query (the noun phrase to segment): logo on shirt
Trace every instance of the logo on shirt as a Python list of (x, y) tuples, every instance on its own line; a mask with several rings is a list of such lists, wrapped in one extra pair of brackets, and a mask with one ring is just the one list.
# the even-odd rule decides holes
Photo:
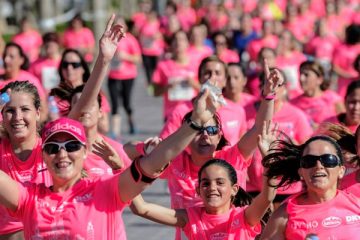
[(82, 196), (77, 196), (74, 198), (74, 202), (87, 202), (93, 199), (92, 193), (88, 193)]
[(227, 121), (226, 123), (227, 127), (232, 128), (234, 128), (238, 126), (239, 124), (237, 120), (233, 120), (231, 121)]
[(344, 217), (346, 218), (346, 223), (349, 224), (355, 224), (360, 223), (360, 215), (350, 215), (352, 216), (348, 216)]
[(291, 228), (296, 229), (314, 229), (318, 227), (319, 225), (319, 223), (315, 220), (307, 222), (303, 221), (305, 222), (294, 222), (291, 224)]
[(209, 236), (211, 237), (208, 239), (213, 240), (224, 240), (228, 239), (228, 234), (226, 233), (216, 233)]
[(333, 216), (330, 216), (330, 217), (323, 219), (322, 223), (322, 227), (323, 226), (327, 228), (337, 227), (337, 226), (341, 225), (342, 221), (341, 218)]

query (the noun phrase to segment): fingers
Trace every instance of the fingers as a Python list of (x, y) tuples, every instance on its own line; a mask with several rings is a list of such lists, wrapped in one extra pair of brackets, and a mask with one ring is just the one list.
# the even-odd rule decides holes
[(115, 14), (113, 13), (109, 19), (106, 26), (106, 32), (109, 31), (110, 31), (115, 19)]
[(269, 78), (270, 74), (270, 71), (267, 60), (264, 58), (263, 61), (263, 67), (265, 74), (266, 78)]

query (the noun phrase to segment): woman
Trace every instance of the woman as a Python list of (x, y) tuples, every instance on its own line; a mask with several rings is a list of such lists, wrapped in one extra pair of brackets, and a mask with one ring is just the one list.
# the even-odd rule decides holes
[(4, 67), (4, 74), (0, 75), (0, 89), (4, 87), (7, 84), (14, 81), (28, 81), (36, 87), (41, 99), (41, 108), (40, 108), (42, 115), (42, 121), (46, 120), (46, 108), (47, 110), (46, 96), (45, 92), (39, 80), (33, 75), (27, 71), (29, 67), (29, 61), (22, 48), (16, 43), (11, 42), (6, 45), (3, 53)]
[[(87, 64), (84, 59), (78, 51), (73, 49), (66, 49), (63, 53), (58, 70), (60, 78), (60, 82), (58, 87), (51, 89), (49, 95), (54, 96), (58, 106), (60, 112), (60, 116), (66, 116), (69, 114), (70, 106), (71, 99), (70, 99), (73, 89), (87, 82), (90, 76), (90, 72)], [(103, 119), (100, 124), (100, 131), (106, 133), (109, 128), (108, 118), (109, 106), (104, 95), (103, 97), (104, 107), (103, 111), (107, 114), (104, 114)]]
[(289, 198), (280, 208), (275, 211), (268, 222), (261, 239), (305, 239), (308, 234), (317, 234), (320, 239), (338, 238), (345, 239), (353, 239), (358, 233), (359, 225), (359, 221), (353, 221), (351, 216), (358, 216), (360, 208), (360, 200), (354, 196), (337, 189), (338, 183), (345, 173), (345, 168), (343, 165), (343, 159), (340, 146), (332, 138), (324, 136), (314, 136), (301, 145), (296, 145), (290, 142), (282, 141), (278, 141), (274, 146), (275, 152), (270, 154), (263, 159), (263, 163), (264, 167), (268, 168), (267, 178), (280, 177), (280, 182), (274, 187), (285, 186), (301, 180), (306, 185), (306, 190)]
[(226, 63), (232, 62), (236, 62), (237, 63), (240, 61), (239, 56), (237, 52), (230, 49), (229, 48), (228, 44), (229, 42), (225, 34), (221, 32), (217, 32), (213, 34), (213, 40), (215, 47), (215, 53), (220, 59)]
[(329, 85), (325, 77), (325, 73), (323, 67), (319, 63), (312, 61), (304, 61), (300, 66), (300, 82), (302, 89), (304, 93), (289, 102), (301, 109), (306, 113), (313, 128), (315, 130), (321, 122), (330, 117), (337, 115), (337, 113), (343, 112), (344, 108), (341, 97), (336, 93), (328, 89)]
[(352, 82), (349, 86), (348, 86), (345, 97), (344, 101), (345, 105), (345, 113), (341, 113), (325, 120), (325, 122), (339, 123), (345, 126), (350, 129), (354, 134), (360, 122), (360, 114), (359, 110), (360, 104), (360, 80)]
[(85, 23), (80, 14), (76, 14), (71, 21), (67, 29), (65, 30), (63, 38), (63, 44), (65, 48), (70, 48), (78, 50), (84, 58), (87, 63), (91, 63), (93, 60), (93, 55), (95, 47), (95, 42), (94, 35), (90, 29), (85, 26)]
[(44, 88), (48, 91), (55, 87), (59, 84), (59, 75), (57, 71), (59, 67), (61, 59), (60, 44), (58, 34), (53, 32), (49, 32), (43, 35), (43, 42), (44, 56), (41, 57), (36, 61), (32, 64), (29, 71), (37, 77), (41, 82)]
[[(136, 130), (133, 118), (133, 111), (131, 105), (131, 95), (135, 78), (137, 77), (137, 66), (141, 61), (141, 50), (137, 39), (131, 34), (127, 32), (127, 37), (120, 42), (115, 57), (113, 58), (109, 74), (108, 87), (110, 93), (111, 103), (111, 118), (112, 134), (115, 139), (120, 139), (120, 115), (118, 112), (119, 102), (119, 98), (121, 98), (124, 109), (127, 116), (127, 120), (130, 134), (134, 134)], [(128, 29), (124, 19), (120, 17), (116, 21), (125, 27), (125, 31)]]
[[(1, 89), (1, 93), (11, 90), (11, 94), (10, 101), (6, 104), (2, 110), (2, 119), (3, 132), (0, 141), (0, 169), (11, 177), (15, 181), (22, 183), (30, 182), (35, 183), (43, 183), (48, 187), (51, 183), (51, 179), (48, 173), (46, 165), (43, 162), (41, 156), (41, 139), (38, 134), (38, 125), (40, 125), (40, 98), (36, 87), (27, 81), (13, 81)], [(20, 221), (10, 216), (4, 208), (0, 206), (0, 238), (9, 240), (16, 239), (23, 239), (23, 226)]]
[(195, 69), (196, 65), (194, 65), (187, 50), (189, 45), (187, 36), (184, 31), (179, 31), (175, 33), (171, 42), (171, 50), (172, 58), (161, 61), (156, 68), (153, 75), (154, 95), (159, 96), (164, 95), (164, 108), (163, 112), (165, 120), (176, 106), (185, 102), (190, 102), (200, 88), (200, 86), (196, 78), (196, 73), (197, 69)]

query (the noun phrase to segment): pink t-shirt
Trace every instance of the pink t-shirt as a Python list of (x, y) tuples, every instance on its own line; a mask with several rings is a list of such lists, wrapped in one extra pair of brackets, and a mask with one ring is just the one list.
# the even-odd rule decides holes
[[(221, 128), (224, 136), (228, 142), (232, 145), (236, 144), (240, 139), (247, 129), (246, 119), (246, 115), (244, 110), (241, 105), (236, 104), (226, 99), (227, 104), (218, 109), (217, 114), (219, 115), (221, 122)], [(191, 102), (189, 102), (177, 106), (174, 110), (168, 117), (166, 122), (159, 136), (164, 139), (165, 138), (177, 130), (181, 125), (184, 116), (194, 108)]]
[(60, 63), (60, 59), (40, 58), (32, 64), (29, 70), (29, 72), (39, 79), (41, 83), (44, 88), (49, 90), (55, 86), (49, 85), (53, 82), (54, 83), (59, 83), (60, 79), (60, 77), (58, 73), (58, 68)]
[(193, 45), (192, 45), (188, 48), (187, 52), (192, 62), (192, 64), (196, 65), (196, 68), (194, 69), (198, 69), (202, 60), (207, 57), (212, 55), (213, 54), (213, 50), (208, 46), (204, 45), (203, 47), (199, 48)]
[(125, 229), (121, 226), (121, 213), (127, 204), (122, 202), (119, 195), (118, 186), (118, 175), (108, 178), (94, 180), (86, 179), (82, 179), (72, 187), (66, 191), (61, 193), (54, 193), (47, 187), (42, 184), (31, 184), (24, 186), (19, 184), (19, 188), (20, 194), (18, 208), (12, 214), (23, 222), (24, 226), (24, 234), (26, 239), (114, 239), (126, 239)]
[[(274, 114), (272, 122), (278, 124), (278, 130), (283, 132), (293, 140), (299, 143), (304, 142), (312, 133), (312, 129), (308, 120), (304, 112), (292, 105), (288, 103), (284, 102), (282, 107), (279, 111)], [(248, 169), (248, 178), (246, 187), (247, 191), (253, 191), (257, 192), (262, 190), (262, 185), (263, 167), (261, 163), (262, 157), (259, 151), (260, 150), (256, 150), (253, 157), (251, 164)], [(302, 190), (302, 186), (301, 182), (293, 184), (289, 187), (278, 189), (277, 194), (291, 194), (296, 193)], [(249, 105), (246, 108), (248, 115), (248, 121), (249, 127), (252, 127), (254, 123), (254, 113), (255, 109), (254, 105)]]
[(176, 15), (180, 23), (181, 27), (184, 31), (188, 32), (192, 26), (196, 23), (196, 13), (194, 9), (190, 7), (180, 7), (177, 11)]
[(338, 92), (341, 96), (345, 96), (346, 90), (348, 85), (352, 82), (353, 78), (357, 77), (358, 75), (357, 71), (354, 69), (353, 64), (358, 54), (360, 54), (360, 44), (352, 45), (343, 44), (339, 44), (335, 51), (334, 52), (333, 60), (332, 64), (336, 66), (347, 72), (347, 74), (350, 74), (350, 77), (348, 78), (339, 77), (338, 84)]
[(194, 207), (192, 208), (187, 208), (188, 222), (184, 228), (184, 231), (189, 240), (209, 239), (214, 240), (247, 240), (254, 239), (257, 235), (261, 233), (261, 227), (260, 223), (254, 226), (250, 226), (246, 221), (245, 216), (245, 207), (242, 208), (238, 207), (232, 207), (227, 213), (223, 214), (216, 215), (208, 214), (203, 207)]
[[(64, 32), (63, 39), (63, 44), (65, 48), (81, 49), (82, 48), (89, 48), (93, 49), (95, 46), (95, 40), (93, 32), (88, 28), (84, 27), (82, 27), (82, 28), (76, 31), (70, 28), (69, 28)], [(93, 56), (91, 53), (87, 53), (84, 57), (87, 62), (91, 62), (93, 60)]]
[(19, 74), (15, 78), (9, 79), (4, 80), (4, 76), (0, 76), (0, 89), (1, 89), (6, 85), (11, 82), (18, 81), (28, 81), (34, 85), (37, 89), (40, 97), (42, 100), (46, 100), (46, 95), (45, 91), (42, 86), (40, 82), (40, 80), (30, 73), (24, 70), (20, 70)]
[(316, 57), (317, 59), (324, 60), (330, 63), (333, 57), (334, 52), (336, 48), (339, 43), (339, 40), (335, 37), (330, 35), (325, 37), (316, 36), (309, 41), (306, 46), (306, 52)]
[(163, 53), (164, 49), (164, 44), (163, 40), (155, 36), (159, 34), (160, 34), (160, 21), (156, 20), (157, 21), (150, 21), (152, 22), (145, 21), (142, 26), (140, 30), (139, 37), (139, 39), (142, 50), (143, 55), (150, 56), (159, 56)]
[(39, 32), (35, 30), (31, 30), (29, 31), (20, 33), (15, 35), (11, 40), (19, 45), (20, 45), (24, 52), (29, 58), (30, 62), (34, 62), (39, 56), (40, 52), (40, 48), (42, 44), (42, 37)]
[(91, 177), (95, 177), (110, 176), (123, 172), (125, 169), (131, 165), (131, 161), (123, 149), (123, 145), (103, 135), (100, 136), (115, 149), (120, 158), (123, 162), (124, 163), (124, 167), (122, 169), (114, 171), (111, 168), (102, 158), (97, 155), (93, 153), (88, 153), (87, 157), (84, 163), (84, 168)]
[[(50, 186), (52, 181), (45, 164), (42, 159), (42, 152), (41, 148), (42, 142), (40, 138), (37, 139), (37, 142), (33, 150), (27, 160), (25, 161), (18, 159), (12, 149), (12, 146), (9, 140), (5, 138), (1, 139), (0, 152), (1, 159), (0, 164), (0, 169), (9, 175), (11, 178), (20, 183), (32, 182), (33, 183), (44, 183), (48, 186)], [(9, 215), (7, 211), (4, 207), (0, 206), (0, 235), (12, 233), (23, 229), (23, 224), (19, 221)]]
[(321, 123), (326, 119), (336, 115), (336, 103), (342, 103), (342, 98), (338, 94), (330, 90), (326, 90), (321, 96), (317, 97), (309, 97), (302, 95), (291, 100), (290, 103), (304, 111), (307, 115), (312, 123)]
[(125, 38), (123, 39), (118, 43), (117, 52), (113, 58), (111, 62), (110, 69), (109, 78), (121, 80), (130, 79), (135, 79), (137, 75), (137, 66), (136, 64), (132, 62), (119, 59), (116, 55), (118, 53), (123, 52), (129, 55), (134, 56), (139, 56), (141, 55), (141, 51), (140, 46), (137, 40), (134, 36), (129, 33), (127, 33)]
[(240, 61), (239, 58), (239, 56), (237, 52), (229, 49), (225, 49), (225, 50), (221, 52), (218, 56), (223, 62), (228, 63), (232, 62), (237, 63)]
[(136, 12), (138, 13), (134, 13), (132, 17), (132, 21), (134, 22), (135, 27), (139, 29), (140, 28), (141, 28), (146, 21), (146, 17), (147, 18), (145, 13), (141, 12)]
[(336, 196), (332, 199), (326, 202), (320, 204), (304, 205), (299, 205), (297, 201), (298, 195), (292, 196), (287, 202), (287, 206), (288, 220), (285, 232), (286, 239), (305, 239), (307, 234), (315, 233), (321, 239), (352, 239), (359, 234), (360, 224), (360, 218), (359, 214), (360, 204), (360, 199), (352, 195), (339, 190)]
[(154, 72), (152, 79), (153, 83), (160, 85), (165, 86), (170, 83), (174, 84), (173, 88), (168, 89), (166, 93), (164, 93), (164, 109), (163, 113), (165, 118), (170, 114), (176, 106), (182, 103), (186, 102), (190, 102), (196, 95), (196, 90), (185, 81), (188, 77), (195, 78), (197, 71), (191, 61), (185, 65), (181, 65), (174, 61), (170, 59), (159, 62)]
[[(201, 166), (197, 166), (192, 162), (191, 157), (187, 151), (184, 151), (175, 158), (161, 176), (162, 179), (167, 179), (171, 197), (171, 208), (186, 208), (194, 206), (198, 206), (203, 204), (201, 198), (196, 193), (196, 187), (198, 183), (198, 172)], [(245, 189), (246, 177), (246, 170), (250, 163), (250, 161), (245, 160), (237, 146), (230, 147), (214, 152), (214, 158), (223, 159), (230, 163), (236, 170), (238, 179), (238, 185)]]

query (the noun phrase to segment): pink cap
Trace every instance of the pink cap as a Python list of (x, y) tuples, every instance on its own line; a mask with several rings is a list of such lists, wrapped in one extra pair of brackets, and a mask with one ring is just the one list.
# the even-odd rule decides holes
[(68, 118), (63, 117), (47, 123), (43, 129), (42, 134), (42, 138), (43, 144), (47, 142), (50, 137), (57, 133), (64, 132), (69, 134), (76, 138), (78, 140), (85, 145), (86, 143), (86, 138), (85, 131), (81, 123), (75, 120)]

